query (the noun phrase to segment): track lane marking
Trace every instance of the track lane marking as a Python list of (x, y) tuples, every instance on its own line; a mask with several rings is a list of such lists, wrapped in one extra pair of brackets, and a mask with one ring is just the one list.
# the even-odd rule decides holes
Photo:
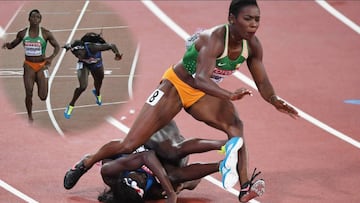
[[(52, 110), (51, 101), (51, 89), (52, 83), (59, 68), (62, 62), (66, 52), (67, 51), (63, 49), (57, 62), (51, 74), (49, 79), (48, 96), (46, 100), (46, 106), (48, 113), (48, 114), (53, 125), (57, 132), (63, 137), (64, 137), (64, 134), (62, 130), (58, 124), (55, 118)], [(70, 43), (73, 38), (82, 18), (83, 17), (88, 6), (90, 2), (90, 1), (87, 0), (84, 4), (84, 5), (78, 18), (68, 38), (66, 43)]]
[(31, 198), (25, 194), (21, 192), (5, 182), (1, 180), (0, 181), (0, 186), (11, 193), (20, 198), (28, 203), (39, 203), (39, 202)]
[(314, 1), (327, 11), (331, 14), (336, 18), (349, 27), (353, 30), (358, 34), (360, 34), (360, 26), (359, 26), (344, 15), (333, 7), (328, 3), (324, 0), (316, 0)]

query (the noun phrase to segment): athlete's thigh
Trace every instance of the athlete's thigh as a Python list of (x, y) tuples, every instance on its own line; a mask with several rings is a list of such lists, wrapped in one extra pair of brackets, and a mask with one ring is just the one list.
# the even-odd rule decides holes
[(80, 86), (81, 87), (86, 88), (88, 84), (89, 69), (85, 67), (81, 68), (83, 69), (78, 69), (77, 71), (77, 75)]
[(32, 92), (34, 84), (36, 77), (35, 71), (28, 65), (25, 63), (24, 62), (23, 68), (24, 70), (23, 75), (23, 79), (26, 92)]
[(190, 114), (196, 119), (205, 123), (213, 127), (223, 131), (229, 134), (242, 133), (240, 132), (242, 125), (237, 112), (233, 104), (230, 100), (221, 99), (210, 95), (205, 95), (198, 101), (189, 108), (186, 111)]
[(91, 74), (95, 81), (96, 80), (102, 80), (104, 77), (104, 68), (102, 67), (97, 69), (96, 69), (92, 71), (91, 70)]
[(48, 89), (48, 84), (49, 72), (47, 67), (45, 67), (43, 68), (37, 72), (36, 73), (36, 81), (38, 88), (38, 94), (41, 98), (45, 99), (47, 95)]
[(157, 131), (159, 130), (169, 123), (179, 112), (182, 108), (181, 101), (175, 88), (169, 81), (166, 80), (160, 84), (157, 89), (152, 92), (146, 101), (141, 110), (127, 136), (124, 141), (125, 142), (136, 143), (133, 145), (143, 144)]

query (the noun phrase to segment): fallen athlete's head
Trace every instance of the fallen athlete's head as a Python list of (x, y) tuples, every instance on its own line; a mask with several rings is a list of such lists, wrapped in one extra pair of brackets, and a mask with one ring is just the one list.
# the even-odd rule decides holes
[(119, 178), (116, 184), (113, 186), (108, 190), (106, 190), (98, 196), (98, 200), (101, 202), (106, 203), (116, 203), (120, 202), (133, 203), (145, 203), (144, 199), (142, 198), (143, 194), (143, 189), (139, 188), (137, 185), (136, 181), (134, 181), (129, 178)]

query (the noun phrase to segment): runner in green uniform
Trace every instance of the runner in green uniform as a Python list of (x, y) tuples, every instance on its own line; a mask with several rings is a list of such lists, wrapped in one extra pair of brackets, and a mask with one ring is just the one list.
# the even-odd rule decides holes
[(95, 153), (83, 159), (65, 174), (64, 183), (65, 188), (72, 188), (83, 174), (98, 161), (119, 153), (130, 153), (139, 146), (147, 141), (151, 135), (164, 126), (183, 109), (197, 120), (201, 121), (227, 134), (229, 140), (225, 146), (226, 158), (220, 163), (220, 171), (223, 177), (223, 187), (229, 188), (235, 185), (239, 179), (241, 186), (239, 197), (239, 202), (246, 202), (263, 194), (265, 189), (265, 183), (262, 179), (254, 181), (255, 173), (249, 178), (246, 146), (243, 137), (243, 125), (232, 102), (240, 99), (246, 95), (251, 95), (251, 91), (244, 88), (237, 89), (233, 92), (222, 88), (218, 85), (227, 75), (231, 75), (239, 66), (242, 62), (246, 62), (259, 91), (263, 99), (272, 105), (278, 110), (296, 118), (299, 112), (277, 96), (266, 73), (262, 58), (263, 52), (260, 41), (255, 35), (260, 23), (260, 11), (256, 0), (233, 0), (230, 5), (228, 16), (228, 24), (220, 25), (200, 33), (189, 47), (182, 60), (168, 69), (165, 73), (161, 82), (158, 87), (147, 100), (125, 139), (122, 143), (108, 143), (103, 146)]
[[(36, 83), (38, 88), (38, 96), (42, 101), (46, 100), (48, 93), (48, 81), (49, 75), (48, 68), (54, 58), (58, 53), (60, 49), (60, 47), (58, 43), (50, 31), (40, 26), (40, 24), (42, 17), (40, 13), (37, 9), (33, 9), (35, 10), (30, 11), (28, 21), (29, 19), (30, 26), (18, 32), (15, 39), (11, 42), (7, 42), (2, 45), (2, 48), (7, 49), (13, 49), (22, 42), (25, 50), (25, 59), (23, 67), (24, 71), (23, 77), (26, 94), (25, 102), (29, 121), (33, 121), (32, 110), (32, 99), (33, 93), (34, 83)], [(53, 54), (47, 57), (45, 56), (47, 44), (48, 41), (54, 48)]]

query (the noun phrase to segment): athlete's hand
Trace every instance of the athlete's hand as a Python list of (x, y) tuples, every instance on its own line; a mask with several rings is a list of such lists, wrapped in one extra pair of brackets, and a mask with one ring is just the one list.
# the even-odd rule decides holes
[(9, 43), (7, 42), (2, 45), (2, 49), (8, 49), (8, 47)]
[(292, 107), (283, 100), (276, 96), (270, 101), (273, 106), (279, 111), (283, 113), (285, 113), (292, 117), (292, 118), (297, 119), (295, 118), (299, 117), (298, 112)]
[(120, 59), (121, 61), (122, 57), (123, 54), (118, 53), (116, 54), (115, 55), (115, 60), (119, 61)]
[(231, 94), (230, 99), (231, 100), (233, 101), (242, 99), (245, 95), (249, 95), (252, 96), (252, 91), (249, 90), (245, 88), (242, 88), (238, 89), (234, 92)]

